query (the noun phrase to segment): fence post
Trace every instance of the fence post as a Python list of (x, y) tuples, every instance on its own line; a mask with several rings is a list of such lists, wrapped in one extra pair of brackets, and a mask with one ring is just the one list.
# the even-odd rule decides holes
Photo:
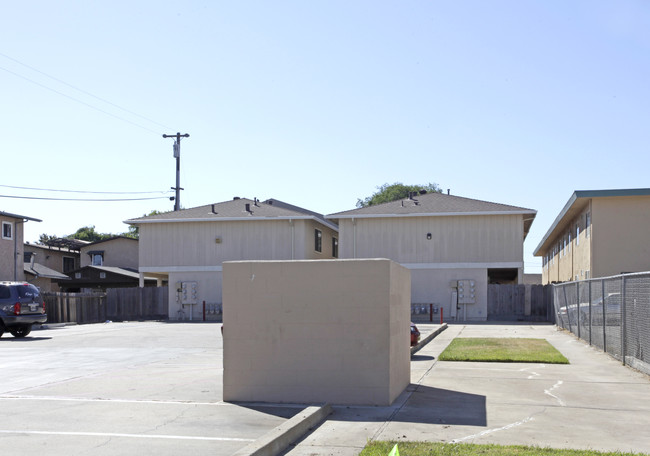
[(602, 314), (603, 336), (603, 349), (606, 353), (607, 351), (606, 334), (606, 319), (605, 296), (605, 283), (604, 279), (601, 279), (601, 292)]
[(564, 302), (566, 311), (567, 319), (569, 326), (569, 331), (573, 333), (569, 308), (569, 307), (566, 295), (566, 285), (562, 285), (562, 288), (564, 296)]
[(591, 315), (591, 279), (588, 283), (587, 281), (587, 285), (589, 288), (589, 345), (592, 345), (591, 340), (591, 333), (594, 329), (591, 325), (592, 320)]
[(622, 281), (621, 300), (619, 312), (622, 314), (620, 316), (621, 320), (620, 324), (621, 332), (621, 346), (623, 365), (626, 366), (626, 338), (627, 334), (626, 327), (626, 306), (625, 302), (626, 290), (626, 277), (622, 275)]
[(576, 285), (575, 283), (576, 289), (576, 312), (577, 320), (578, 338), (581, 338), (580, 309), (580, 301), (579, 296), (580, 298), (579, 288), (579, 284), (576, 280)]

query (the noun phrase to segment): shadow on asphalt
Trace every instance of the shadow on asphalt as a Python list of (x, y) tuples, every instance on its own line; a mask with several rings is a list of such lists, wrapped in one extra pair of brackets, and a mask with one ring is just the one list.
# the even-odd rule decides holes
[(43, 340), (50, 340), (53, 338), (49, 337), (30, 337), (28, 336), (24, 338), (16, 338), (10, 335), (11, 336), (7, 337), (4, 336), (0, 338), (0, 342), (6, 342), (25, 343), (38, 341)]
[(230, 404), (242, 407), (262, 413), (275, 416), (289, 419), (302, 411), (310, 405), (310, 404), (299, 405), (289, 404), (266, 405), (241, 403), (235, 402), (227, 402)]
[[(390, 417), (390, 421), (429, 424), (477, 426), (487, 427), (486, 396), (438, 388), (410, 384), (407, 390), (414, 389), (412, 394), (395, 415)], [(336, 421), (349, 421), (353, 422), (366, 421), (372, 421), (383, 422), (387, 420), (387, 412), (390, 416), (390, 408), (384, 407), (373, 408), (339, 407), (335, 407), (335, 413), (329, 418)]]
[(435, 357), (427, 355), (418, 355), (416, 354), (411, 356), (411, 361), (430, 361), (435, 359)]

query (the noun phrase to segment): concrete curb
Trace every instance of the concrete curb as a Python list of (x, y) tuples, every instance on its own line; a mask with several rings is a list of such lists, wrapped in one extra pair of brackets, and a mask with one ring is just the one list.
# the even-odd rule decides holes
[(411, 355), (414, 355), (416, 353), (443, 331), (447, 329), (448, 325), (447, 323), (443, 323), (434, 331), (422, 340), (415, 346), (411, 348)]
[(235, 453), (234, 456), (274, 456), (280, 453), (284, 450), (292, 443), (298, 440), (311, 429), (319, 425), (332, 413), (332, 408), (328, 403), (321, 406), (311, 406), (306, 408), (295, 416), (258, 439)]

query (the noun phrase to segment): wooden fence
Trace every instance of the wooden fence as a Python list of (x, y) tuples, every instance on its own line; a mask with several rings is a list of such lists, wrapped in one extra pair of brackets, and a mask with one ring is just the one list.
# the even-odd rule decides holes
[(53, 323), (75, 322), (80, 324), (104, 322), (108, 320), (115, 321), (138, 320), (166, 320), (168, 316), (168, 287), (145, 287), (143, 288), (120, 288), (108, 289), (106, 293), (77, 293), (43, 292), (48, 316), (48, 322)]
[(488, 287), (488, 320), (495, 321), (545, 321), (554, 322), (553, 292), (551, 285), (510, 285), (490, 284)]

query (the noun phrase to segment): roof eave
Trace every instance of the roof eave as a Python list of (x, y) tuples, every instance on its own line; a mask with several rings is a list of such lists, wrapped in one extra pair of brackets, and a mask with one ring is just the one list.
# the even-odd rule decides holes
[(375, 218), (391, 218), (414, 217), (435, 217), (458, 216), (473, 216), (496, 215), (536, 215), (538, 211), (532, 210), (518, 210), (516, 211), (487, 211), (465, 212), (450, 212), (428, 213), (414, 213), (398, 214), (394, 213), (382, 214), (353, 214), (341, 215), (331, 214), (324, 217), (331, 220), (348, 219)]
[(197, 222), (248, 221), (267, 221), (284, 220), (288, 221), (293, 220), (311, 220), (328, 227), (338, 233), (338, 226), (332, 222), (313, 216), (299, 216), (271, 216), (257, 217), (253, 216), (247, 217), (231, 217), (209, 218), (210, 219), (202, 218), (163, 219), (142, 220), (134, 219), (124, 221), (124, 223), (135, 225), (144, 224), (167, 223), (182, 223)]

